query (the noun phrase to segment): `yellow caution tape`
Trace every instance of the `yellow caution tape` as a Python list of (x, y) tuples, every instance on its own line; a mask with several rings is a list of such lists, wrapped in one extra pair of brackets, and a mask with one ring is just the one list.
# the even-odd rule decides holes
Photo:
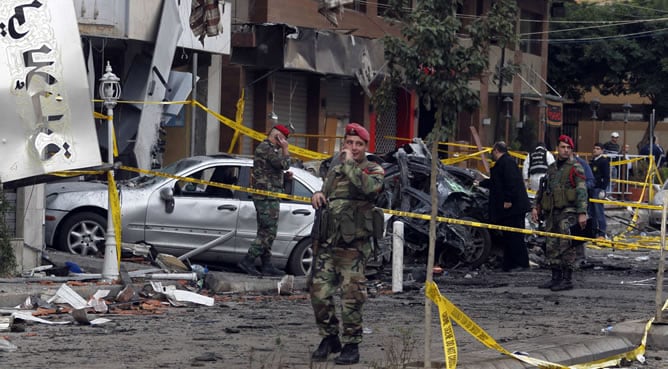
[(307, 203), (311, 203), (311, 198), (302, 196), (298, 196), (275, 192), (254, 189), (240, 186), (209, 181), (187, 177), (182, 177), (161, 172), (147, 170), (125, 166), (121, 166), (120, 169), (133, 172), (175, 179), (181, 181), (217, 187), (235, 191), (248, 192), (246, 193), (261, 195), (269, 197), (273, 197), (290, 200)]
[[(541, 231), (521, 228), (517, 228), (486, 223), (452, 218), (441, 217), (439, 216), (436, 221), (447, 223), (496, 230), (514, 232), (530, 235), (567, 239), (585, 242), (590, 242), (599, 246), (614, 247), (620, 249), (625, 249), (634, 250), (639, 248), (654, 249), (658, 249), (659, 245), (645, 245), (638, 242), (630, 243), (622, 241), (622, 238), (616, 237), (611, 240), (606, 240)], [(241, 186), (209, 181), (187, 177), (182, 177), (157, 171), (146, 170), (127, 166), (120, 166), (119, 169), (142, 174), (171, 178), (181, 181), (211, 186), (265, 196), (272, 197), (306, 203), (310, 203), (311, 199), (307, 197), (255, 189)], [(382, 209), (384, 213), (401, 217), (406, 217), (430, 221), (431, 215), (388, 209)], [(613, 201), (596, 200), (592, 199), (593, 202), (607, 203), (624, 206), (631, 206), (645, 209), (660, 210), (661, 206)]]
[(111, 209), (112, 218), (115, 235), (116, 252), (118, 267), (120, 268), (121, 253), (122, 227), (121, 223), (120, 204), (119, 196), (114, 177), (113, 171), (109, 170), (107, 174), (108, 182), (108, 190), (109, 202)]
[(630, 351), (592, 362), (567, 366), (527, 356), (513, 353), (505, 349), (467, 315), (441, 294), (436, 283), (430, 281), (426, 283), (425, 295), (438, 306), (441, 324), (446, 368), (451, 369), (456, 368), (457, 360), (457, 349), (450, 317), (467, 332), (487, 347), (518, 360), (543, 369), (597, 369), (606, 368), (620, 363), (622, 359), (633, 360), (644, 354), (648, 332), (654, 319), (650, 319), (646, 325), (644, 335), (640, 346)]
[(441, 162), (446, 165), (451, 165), (464, 161), (472, 159), (480, 160), (480, 155), (488, 153), (492, 150), (488, 148), (474, 153), (463, 155), (459, 155), (459, 156), (446, 159), (442, 159)]

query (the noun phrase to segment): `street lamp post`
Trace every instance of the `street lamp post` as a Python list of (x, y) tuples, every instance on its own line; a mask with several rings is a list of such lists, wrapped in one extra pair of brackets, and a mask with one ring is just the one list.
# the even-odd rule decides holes
[(505, 141), (508, 146), (509, 144), (509, 130), (511, 114), (510, 111), (510, 107), (513, 100), (510, 96), (507, 96), (503, 101), (506, 105), (506, 114), (505, 119), (506, 117), (505, 130)]
[[(107, 126), (107, 130), (108, 138), (107, 142), (108, 162), (111, 166), (109, 170), (109, 186), (111, 186), (114, 175), (113, 165), (114, 163), (114, 144), (113, 139), (114, 135), (113, 120), (113, 110), (121, 94), (120, 80), (112, 71), (112, 67), (107, 60), (106, 73), (100, 78), (99, 93), (100, 97), (104, 100), (104, 105), (108, 117)], [(109, 189), (107, 219), (107, 228), (105, 242), (104, 262), (102, 272), (102, 280), (112, 281), (118, 279), (119, 275), (119, 270), (117, 250), (112, 212), (112, 201), (111, 197), (112, 191)]]
[(547, 145), (548, 144), (547, 139), (547, 116), (546, 111), (547, 105), (542, 99), (541, 101), (538, 105), (539, 110), (540, 109), (539, 113), (541, 122), (541, 127), (543, 131), (541, 136), (540, 132), (540, 128), (539, 131), (539, 141), (543, 140), (542, 141), (543, 143)]
[(624, 128), (623, 134), (624, 132), (623, 144), (622, 148), (623, 146), (625, 149), (627, 142), (627, 127), (630, 111), (632, 107), (631, 103), (626, 102), (622, 107), (623, 108), (624, 116), (624, 125), (623, 130)]
[(597, 112), (599, 110), (600, 106), (600, 100), (597, 98), (593, 98), (590, 103), (590, 107), (592, 114), (591, 118), (593, 122), (592, 125), (592, 146), (599, 141), (597, 137), (597, 130), (596, 123), (598, 119)]
[[(622, 106), (624, 114), (624, 119), (623, 134), (624, 136), (623, 141), (622, 152), (626, 152), (627, 142), (627, 127), (630, 111), (632, 107), (630, 103), (627, 102)], [(625, 199), (628, 187), (628, 184), (625, 184), (620, 192), (622, 192), (622, 199)], [(625, 176), (624, 179), (628, 179), (628, 176)], [(623, 174), (627, 171), (622, 171)]]

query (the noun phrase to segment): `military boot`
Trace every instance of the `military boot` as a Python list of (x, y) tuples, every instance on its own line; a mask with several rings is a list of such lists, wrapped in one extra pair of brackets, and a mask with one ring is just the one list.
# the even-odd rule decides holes
[(263, 275), (268, 276), (281, 276), (285, 275), (285, 272), (274, 267), (272, 263), (271, 262), (271, 255), (263, 255), (261, 258), (262, 265), (260, 269)]
[(318, 347), (312, 354), (312, 360), (315, 362), (319, 362), (326, 361), (329, 354), (332, 353), (337, 353), (341, 351), (341, 344), (338, 335), (331, 335), (323, 338)]
[(563, 271), (563, 278), (559, 283), (549, 288), (553, 291), (560, 291), (569, 290), (573, 289), (572, 276), (573, 269), (571, 268), (564, 268)]
[(354, 343), (344, 345), (342, 352), (335, 360), (336, 365), (349, 365), (358, 363), (360, 358), (358, 347), (358, 344)]
[(551, 271), (552, 271), (551, 279), (548, 281), (544, 283), (539, 285), (538, 288), (545, 289), (551, 288), (556, 285), (560, 283), (562, 279), (562, 272), (561, 268), (557, 267), (552, 267)]
[(248, 274), (254, 276), (261, 276), (261, 275), (257, 270), (255, 266), (255, 258), (248, 254), (247, 254), (241, 262), (237, 264), (238, 267)]

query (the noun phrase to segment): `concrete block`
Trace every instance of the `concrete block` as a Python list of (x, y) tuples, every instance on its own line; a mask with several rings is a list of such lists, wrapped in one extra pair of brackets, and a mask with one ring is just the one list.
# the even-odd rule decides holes
[(228, 292), (232, 291), (232, 285), (230, 281), (226, 279), (222, 273), (212, 272), (207, 272), (204, 282), (204, 287), (213, 293), (219, 293)]
[[(642, 337), (647, 321), (648, 320), (634, 320), (632, 321), (623, 322), (614, 326), (610, 333), (611, 335), (615, 336), (624, 337), (636, 345), (636, 347), (640, 345)], [(647, 343), (647, 348), (651, 348), (653, 350), (668, 350), (668, 325), (664, 324), (653, 324), (648, 334)]]

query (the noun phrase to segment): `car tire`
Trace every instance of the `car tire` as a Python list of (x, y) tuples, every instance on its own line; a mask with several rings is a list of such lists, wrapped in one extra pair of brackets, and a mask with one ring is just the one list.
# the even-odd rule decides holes
[(63, 250), (71, 253), (85, 256), (90, 255), (103, 257), (104, 253), (105, 238), (107, 222), (106, 218), (94, 212), (80, 212), (72, 215), (65, 219), (59, 227), (57, 239), (57, 247)]
[[(485, 263), (489, 257), (492, 249), (491, 237), (487, 229), (479, 227), (468, 227), (468, 228), (472, 234), (473, 243), (467, 246), (471, 248), (467, 252), (457, 254), (455, 250), (451, 247), (441, 247), (437, 255), (437, 262), (442, 266), (453, 266), (459, 263), (463, 263), (471, 268), (476, 268)], [(465, 217), (461, 220), (476, 222), (479, 221), (469, 217)]]
[(314, 260), (314, 256), (311, 238), (307, 237), (298, 243), (293, 250), (288, 260), (287, 269), (288, 273), (298, 276), (309, 274)]

